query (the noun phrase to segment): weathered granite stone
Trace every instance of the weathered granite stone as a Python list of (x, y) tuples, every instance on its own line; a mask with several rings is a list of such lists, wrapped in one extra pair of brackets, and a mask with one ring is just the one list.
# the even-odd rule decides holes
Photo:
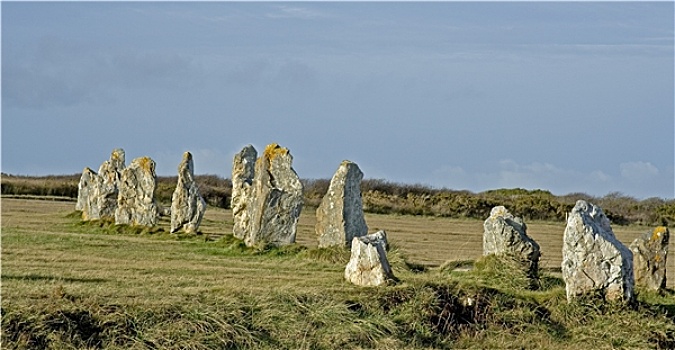
[(483, 247), (483, 255), (505, 255), (514, 258), (522, 264), (530, 277), (538, 277), (538, 266), (540, 255), (540, 246), (531, 238), (526, 233), (527, 227), (520, 217), (514, 217), (504, 206), (496, 206), (491, 210), (490, 217), (485, 220), (484, 224)]
[(249, 207), (252, 200), (252, 187), (257, 156), (257, 152), (252, 145), (248, 145), (234, 156), (232, 174), (232, 192), (231, 205), (234, 223), (233, 230), (233, 235), (240, 239), (244, 239), (249, 226), (250, 219), (249, 216)]
[(634, 297), (633, 257), (631, 251), (616, 238), (610, 226), (609, 220), (605, 215), (601, 208), (579, 199), (568, 217), (567, 224), (564, 234), (562, 269), (562, 276), (566, 284), (567, 298), (569, 302), (578, 296), (596, 294), (604, 296), (605, 300), (629, 303)]
[(634, 240), (630, 246), (633, 256), (633, 264), (635, 284), (649, 290), (658, 291), (665, 288), (666, 284), (666, 268), (669, 238), (669, 231), (665, 226), (660, 226), (649, 232)]
[(283, 148), (276, 144), (269, 144), (263, 154), (256, 162), (252, 194), (253, 199), (249, 207), (249, 229), (244, 240), (247, 246), (254, 246), (259, 244), (278, 246), (294, 243), (296, 236), (297, 222), (303, 206), (303, 186), (298, 176), (292, 167), (292, 157), (288, 149)]
[(115, 219), (116, 211), (118, 203), (118, 185), (121, 177), (121, 173), (125, 167), (125, 153), (123, 149), (116, 149), (112, 151), (110, 159), (104, 162), (99, 168), (98, 175), (101, 180), (98, 195), (98, 199), (99, 219)]
[(325, 247), (338, 245), (350, 247), (354, 237), (364, 236), (369, 232), (364, 218), (360, 186), (363, 174), (356, 163), (345, 160), (341, 164), (331, 180), (328, 190), (316, 212), (317, 221), (315, 228), (319, 241), (319, 247)]
[(178, 167), (178, 178), (176, 188), (172, 195), (171, 216), (171, 233), (175, 233), (182, 228), (187, 233), (197, 233), (200, 224), (206, 209), (206, 202), (200, 194), (198, 186), (194, 179), (194, 168), (192, 156), (190, 152), (185, 152), (181, 162)]
[(78, 186), (78, 200), (76, 206), (76, 210), (82, 211), (82, 219), (86, 221), (100, 219), (98, 201), (101, 184), (101, 179), (96, 172), (87, 167), (83, 171)]
[(115, 215), (115, 220), (116, 224), (121, 224), (145, 226), (152, 226), (156, 225), (159, 214), (154, 195), (156, 187), (155, 162), (148, 157), (141, 157), (133, 160), (129, 166), (122, 171), (119, 186), (118, 206)]
[(351, 257), (345, 269), (345, 279), (356, 285), (363, 286), (380, 286), (396, 280), (394, 276), (386, 256), (387, 246), (386, 231), (379, 231), (373, 234), (353, 238), (351, 246)]

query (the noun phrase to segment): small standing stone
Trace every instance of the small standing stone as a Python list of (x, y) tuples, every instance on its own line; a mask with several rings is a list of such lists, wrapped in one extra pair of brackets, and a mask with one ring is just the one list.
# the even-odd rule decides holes
[(345, 279), (356, 285), (363, 286), (380, 286), (396, 280), (394, 276), (386, 256), (387, 246), (386, 231), (379, 231), (375, 233), (359, 237), (354, 237), (351, 246), (351, 257), (345, 269)]
[(171, 233), (174, 233), (183, 228), (186, 233), (197, 233), (200, 224), (206, 209), (206, 202), (200, 194), (198, 186), (194, 179), (194, 168), (192, 156), (190, 152), (185, 152), (181, 162), (178, 167), (178, 178), (176, 188), (172, 195), (171, 216)]
[(666, 287), (666, 267), (669, 239), (669, 231), (665, 226), (660, 226), (636, 239), (632, 243), (630, 247), (633, 253), (633, 257), (635, 284), (643, 287), (649, 290), (658, 291)]
[(568, 302), (579, 296), (600, 293), (606, 300), (630, 303), (634, 298), (633, 255), (629, 249), (616, 239), (609, 222), (601, 208), (579, 199), (569, 215), (566, 228), (564, 233), (562, 271), (562, 275), (565, 282)]
[(296, 172), (292, 167), (292, 157), (288, 149), (283, 148), (276, 144), (269, 144), (262, 155), (257, 161), (253, 183), (253, 199), (249, 208), (249, 229), (244, 240), (247, 246), (253, 246), (261, 244), (267, 244), (275, 246), (289, 245), (295, 242), (298, 219), (303, 205), (303, 186)]
[(249, 212), (249, 207), (252, 201), (252, 187), (257, 156), (257, 152), (252, 145), (248, 145), (234, 156), (232, 174), (232, 194), (231, 205), (234, 223), (233, 230), (233, 235), (240, 239), (244, 239), (248, 230), (250, 221)]
[(360, 186), (363, 174), (356, 163), (345, 160), (341, 164), (331, 180), (328, 190), (316, 212), (317, 222), (315, 227), (319, 242), (319, 247), (326, 247), (339, 245), (349, 247), (354, 237), (367, 235), (368, 229), (364, 218)]
[(520, 217), (515, 217), (502, 206), (496, 206), (491, 211), (490, 216), (484, 223), (483, 248), (483, 255), (488, 255), (492, 254), (501, 255), (507, 255), (515, 258), (525, 266), (529, 276), (534, 278), (538, 276), (538, 266), (540, 255), (540, 246), (531, 238), (526, 233), (527, 227)]
[(82, 211), (82, 219), (86, 221), (100, 219), (98, 200), (101, 183), (101, 179), (96, 172), (87, 167), (83, 171), (78, 186), (78, 200), (76, 206), (76, 210)]
[(121, 224), (145, 226), (152, 226), (156, 225), (159, 214), (154, 195), (156, 187), (155, 162), (148, 157), (141, 157), (133, 160), (129, 167), (125, 168), (122, 172), (119, 187), (118, 207), (115, 213), (115, 220), (116, 224)]

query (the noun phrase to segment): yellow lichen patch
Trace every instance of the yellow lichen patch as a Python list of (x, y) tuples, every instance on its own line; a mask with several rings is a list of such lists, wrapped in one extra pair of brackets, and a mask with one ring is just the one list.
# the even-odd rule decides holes
[(140, 157), (142, 158), (138, 158), (137, 162), (140, 168), (144, 170), (145, 172), (152, 173), (154, 170), (154, 162), (151, 158), (147, 157)]
[(111, 159), (114, 160), (119, 160), (121, 157), (121, 150), (117, 149), (115, 149), (111, 154)]
[(288, 149), (282, 147), (275, 143), (271, 143), (273, 144), (270, 144), (265, 148), (264, 155), (265, 158), (271, 161), (275, 158), (280, 155), (285, 155), (289, 153)]
[(663, 226), (659, 226), (654, 229), (652, 235), (651, 240), (657, 240), (661, 238), (667, 231), (667, 228)]
[(187, 152), (184, 152), (183, 156), (183, 160), (188, 160), (192, 159), (192, 156), (190, 152), (189, 151), (185, 151)]
[(341, 164), (341, 166), (346, 166), (353, 163), (354, 162), (352, 162), (349, 160), (343, 160)]

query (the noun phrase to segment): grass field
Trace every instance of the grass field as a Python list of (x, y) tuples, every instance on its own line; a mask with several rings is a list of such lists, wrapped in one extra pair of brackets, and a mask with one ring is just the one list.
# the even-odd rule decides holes
[[(164, 218), (157, 229), (140, 231), (106, 225), (84, 224), (73, 214), (74, 202), (6, 199), (2, 199), (2, 348), (151, 348), (200, 349), (225, 348), (552, 348), (665, 348), (675, 346), (675, 298), (670, 290), (664, 294), (640, 293), (639, 303), (631, 308), (596, 306), (592, 303), (566, 304), (563, 282), (558, 278), (564, 223), (528, 222), (528, 234), (541, 244), (543, 273), (540, 290), (529, 290), (522, 276), (500, 261), (480, 260), (470, 272), (453, 271), (448, 261), (477, 260), (482, 254), (482, 221), (413, 216), (365, 215), (371, 232), (384, 228), (395, 248), (389, 255), (400, 284), (382, 288), (360, 288), (345, 282), (342, 276), (349, 252), (316, 249), (314, 210), (305, 209), (298, 226), (297, 245), (280, 249), (250, 250), (231, 237), (232, 221), (230, 210), (208, 208), (201, 227), (202, 236), (169, 235), (169, 220)], [(649, 227), (613, 227), (618, 239), (627, 244)], [(668, 286), (673, 288), (675, 265), (669, 260)]]

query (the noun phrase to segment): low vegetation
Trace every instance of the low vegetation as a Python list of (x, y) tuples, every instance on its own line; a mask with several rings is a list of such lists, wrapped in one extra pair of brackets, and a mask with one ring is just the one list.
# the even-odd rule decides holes
[[(558, 196), (544, 190), (500, 189), (476, 193), (446, 189), (438, 189), (422, 185), (399, 184), (379, 179), (365, 179), (362, 184), (364, 211), (371, 213), (433, 216), (442, 217), (484, 219), (495, 205), (503, 205), (526, 220), (564, 220), (577, 200), (584, 199), (601, 206), (614, 225), (675, 225), (675, 199), (652, 198), (641, 200), (615, 192), (602, 197), (594, 197), (581, 193), (576, 193)], [(77, 198), (79, 175), (34, 177), (16, 176), (3, 174), (1, 185), (2, 195), (14, 195), (53, 196), (73, 199)], [(197, 175), (196, 179), (202, 195), (211, 207), (229, 208), (231, 199), (232, 187), (231, 181), (214, 175)], [(302, 181), (305, 187), (305, 205), (309, 207), (317, 207), (328, 189), (329, 179), (306, 179)], [(177, 177), (158, 177), (156, 196), (162, 204), (169, 205), (177, 181)]]
[[(263, 247), (249, 248), (229, 234), (233, 225), (227, 211), (212, 207), (205, 216), (201, 235), (171, 235), (165, 217), (155, 229), (140, 229), (103, 222), (81, 222), (71, 203), (10, 199), (2, 199), (2, 348), (13, 349), (324, 349), (541, 348), (574, 349), (647, 348), (675, 348), (675, 292), (668, 290), (660, 294), (640, 292), (636, 303), (628, 308), (591, 299), (568, 304), (563, 283), (555, 269), (545, 268), (535, 283), (507, 260), (494, 257), (447, 261), (442, 264), (422, 264), (411, 256), (429, 255), (410, 247), (394, 229), (391, 234), (392, 248), (388, 255), (400, 283), (382, 288), (360, 288), (344, 281), (343, 271), (350, 254), (342, 248), (321, 249), (307, 243), (278, 248)], [(439, 218), (426, 219), (407, 216), (405, 222), (435, 222), (460, 227), (480, 226), (480, 221)], [(370, 214), (368, 224), (392, 227), (401, 217)], [(304, 243), (310, 239), (311, 222), (303, 221), (298, 234)], [(428, 227), (414, 229), (414, 239), (424, 243)], [(534, 223), (530, 227), (536, 231), (545, 226)], [(449, 233), (444, 240), (455, 239)]]

